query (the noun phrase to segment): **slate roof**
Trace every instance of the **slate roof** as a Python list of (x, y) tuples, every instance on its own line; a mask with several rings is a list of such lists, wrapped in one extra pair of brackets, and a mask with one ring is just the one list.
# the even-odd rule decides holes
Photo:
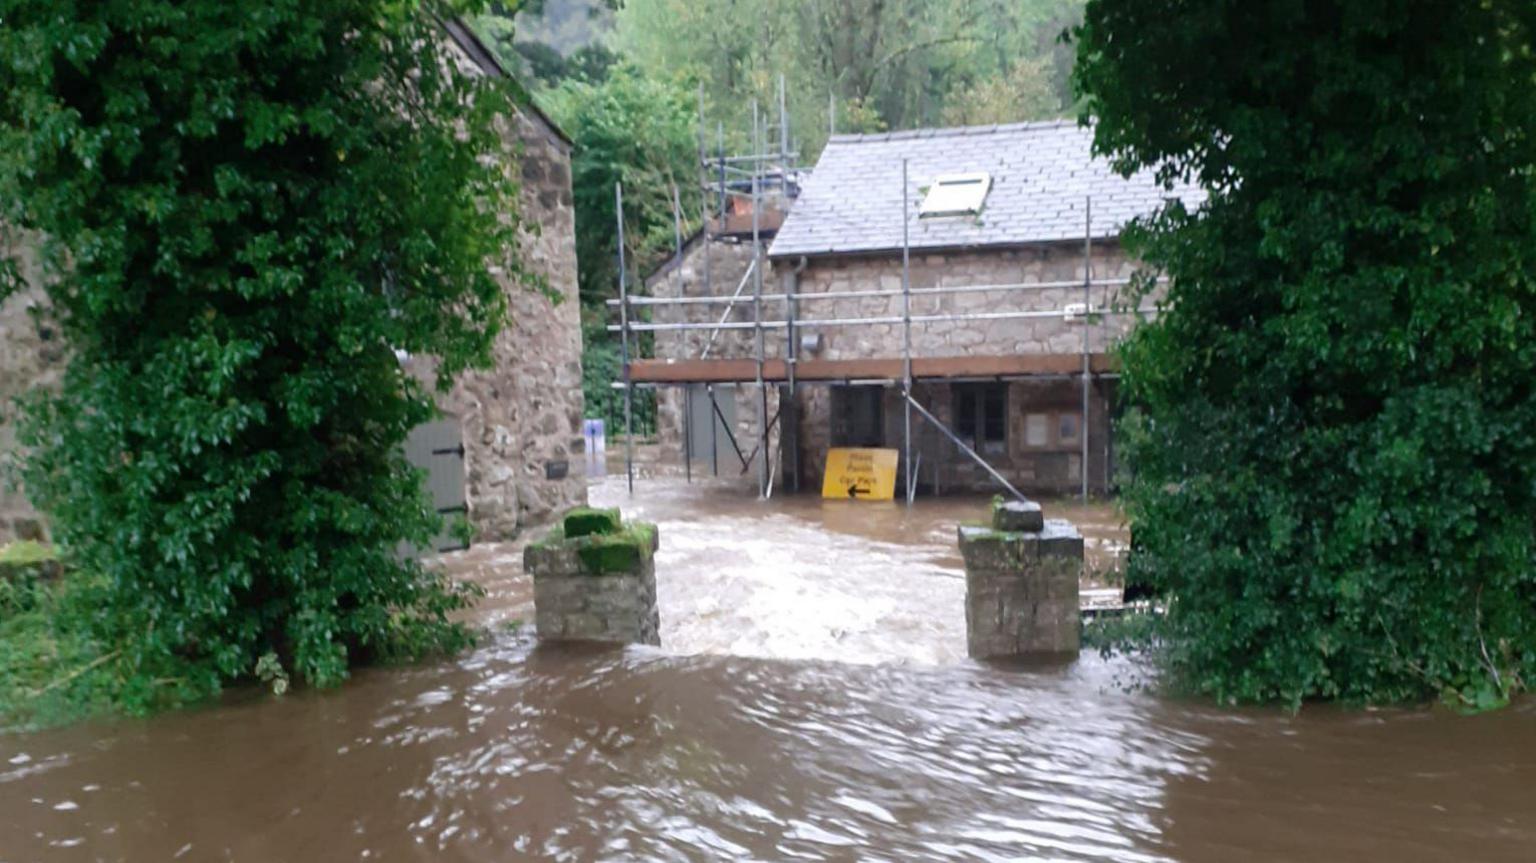
[[(1091, 156), (1092, 130), (1071, 120), (832, 136), (770, 249), (770, 257), (885, 252), (902, 248), (901, 159), (908, 159), (910, 247), (919, 250), (970, 248), (1081, 240), (1085, 230), (1085, 198), (1092, 196), (1094, 237), (1115, 237), (1128, 219), (1155, 211), (1166, 199), (1178, 196), (1192, 209), (1204, 200), (1203, 190), (1186, 186), (1171, 192), (1161, 188), (1148, 171), (1126, 180), (1112, 172), (1107, 160)], [(990, 172), (993, 185), (979, 216), (917, 218), (924, 190), (940, 175), (977, 171)]]

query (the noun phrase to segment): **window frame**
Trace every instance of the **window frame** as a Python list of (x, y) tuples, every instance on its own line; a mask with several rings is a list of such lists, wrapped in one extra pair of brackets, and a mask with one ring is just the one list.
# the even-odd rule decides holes
[[(1060, 411), (1055, 414), (1055, 427), (1056, 444), (1060, 446), (1068, 444), (1080, 444), (1082, 440), (1083, 423), (1081, 413), (1077, 411)], [(1075, 432), (1069, 437), (1062, 433), (1063, 421), (1068, 418), (1073, 419)]]
[(981, 171), (937, 175), (926, 190), (918, 212), (919, 219), (975, 215), (982, 212), (992, 184), (991, 173)]
[[(885, 388), (879, 385), (863, 384), (833, 384), (829, 404), (830, 419), (829, 438), (830, 445), (835, 448), (880, 448), (885, 446)], [(854, 415), (866, 409), (872, 410), (872, 414), (863, 418), (872, 421), (872, 426), (865, 430), (863, 422), (855, 422)], [(869, 431), (869, 435), (860, 435), (860, 431)]]
[[(1005, 455), (1009, 452), (1010, 436), (1008, 418), (1009, 386), (1002, 382), (967, 382), (953, 384), (951, 395), (955, 434), (976, 452), (983, 455)], [(987, 437), (988, 415), (989, 393), (998, 396), (995, 400), (998, 412), (996, 427), (1000, 434), (996, 439)], [(968, 395), (972, 400), (969, 420), (963, 419), (963, 404)]]
[[(1044, 409), (1024, 412), (1022, 421), (1023, 433), (1020, 445), (1022, 449), (1035, 452), (1061, 451), (1064, 447), (1081, 445), (1084, 426), (1081, 412), (1076, 410)], [(1030, 417), (1044, 417), (1045, 441), (1041, 443), (1032, 443), (1029, 434)], [(1076, 434), (1070, 438), (1062, 435), (1061, 430), (1062, 419), (1070, 416), (1076, 420)]]

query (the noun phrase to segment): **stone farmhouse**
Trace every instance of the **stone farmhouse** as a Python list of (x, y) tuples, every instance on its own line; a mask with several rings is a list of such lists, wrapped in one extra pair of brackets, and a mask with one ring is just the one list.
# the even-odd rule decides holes
[[(449, 513), (465, 509), (478, 539), (509, 540), (525, 525), (541, 523), (587, 498), (583, 473), (581, 346), (570, 161), (572, 141), (531, 103), (508, 119), (505, 156), (522, 177), (521, 215), (533, 229), (525, 233), (520, 252), (530, 272), (540, 275), (564, 300), (556, 303), (537, 290), (505, 280), (511, 318), (493, 347), (494, 367), (465, 374), (440, 403), (447, 417), (445, 431), (410, 455), (432, 474), (430, 484), (441, 509)], [(13, 479), (22, 454), (16, 442), (14, 399), (34, 386), (57, 386), (67, 353), (49, 322), (36, 259), (27, 238), (0, 225), (0, 255), (16, 260), (30, 288), (0, 304), (0, 540), (44, 535), (47, 526)], [(461, 21), (448, 20), (443, 23), (453, 53), (463, 67), (475, 74), (507, 76), (493, 54)]]
[[(1114, 482), (1115, 449), (1112, 428), (1117, 380), (1111, 349), (1137, 318), (1123, 309), (1127, 282), (1137, 267), (1118, 243), (1122, 226), (1178, 195), (1191, 208), (1202, 200), (1193, 188), (1164, 189), (1149, 174), (1123, 179), (1091, 153), (1092, 130), (1066, 121), (833, 136), (805, 181), (763, 211), (759, 224), (764, 276), (760, 290), (754, 276), (731, 305), (685, 298), (730, 294), (755, 258), (739, 217), (728, 226), (718, 221), (647, 281), (650, 321), (692, 324), (694, 328), (655, 332), (655, 357), (633, 363), (632, 380), (660, 387), (658, 423), (663, 440), (688, 441), (692, 456), (746, 471), (735, 451), (712, 448), (728, 425), (748, 453), (764, 438), (757, 393), (757, 316), (764, 322), (761, 370), (766, 383), (769, 453), (779, 449), (781, 462), (768, 472), (787, 488), (819, 488), (829, 446), (912, 448), (898, 473), (926, 492), (996, 490), (999, 483), (956, 438), (1017, 489), (1033, 493), (1105, 492)], [(908, 436), (903, 385), (908, 355), (918, 413)]]

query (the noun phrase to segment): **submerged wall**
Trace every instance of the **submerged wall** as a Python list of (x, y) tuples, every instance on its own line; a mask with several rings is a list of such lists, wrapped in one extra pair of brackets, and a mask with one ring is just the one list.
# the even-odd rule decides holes
[[(1062, 436), (1063, 419), (1081, 416), (1081, 379), (1044, 378), (1002, 382), (1007, 413), (1007, 432), (1001, 451), (983, 451), (989, 465), (1025, 493), (1068, 494), (1081, 490), (1082, 438)], [(912, 443), (919, 489), (925, 494), (1001, 490), (989, 473), (913, 410)], [(799, 437), (801, 488), (819, 489), (829, 447), (833, 446), (833, 388), (826, 385), (801, 385)], [(1090, 387), (1088, 434), (1088, 476), (1091, 490), (1102, 491), (1111, 483), (1116, 459), (1112, 433), (1112, 412), (1117, 384), (1111, 380), (1095, 380)], [(957, 432), (955, 386), (946, 382), (920, 381), (913, 384), (916, 399), (951, 431)], [(898, 384), (881, 389), (882, 446), (900, 449), (903, 440), (904, 402)]]
[(978, 659), (1074, 654), (1080, 649), (1080, 605), (1079, 584), (1083, 563), (1083, 539), (1069, 522), (1043, 519), (1037, 503), (1011, 502), (995, 507), (990, 526), (960, 526), (958, 540), (966, 571), (967, 654)]
[(524, 569), (533, 579), (537, 636), (544, 641), (590, 641), (614, 643), (660, 645), (660, 623), (657, 603), (654, 558), (659, 543), (656, 525), (640, 522), (621, 523), (619, 511), (578, 508), (567, 513), (563, 521), (546, 536), (524, 548)]

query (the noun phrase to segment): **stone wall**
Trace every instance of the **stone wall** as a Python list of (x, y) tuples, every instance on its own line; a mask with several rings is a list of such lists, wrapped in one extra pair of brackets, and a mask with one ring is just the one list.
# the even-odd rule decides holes
[(1042, 519), (1037, 504), (1010, 503), (995, 510), (993, 525), (960, 527), (957, 535), (966, 571), (967, 654), (975, 659), (1076, 653), (1080, 647), (1081, 617), (1079, 583), (1083, 561), (1083, 541), (1077, 530), (1065, 521)]
[[(706, 241), (701, 235), (687, 247), (681, 262), (673, 261), (646, 280), (647, 293), (656, 297), (730, 297), (749, 271), (753, 256), (750, 239), (719, 237)], [(711, 344), (711, 331), (707, 329), (656, 332), (655, 337), (655, 357), (698, 358), (707, 343), (712, 357), (754, 357), (755, 331), (751, 328), (720, 330)], [(654, 319), (659, 322), (717, 323), (727, 308), (724, 303), (659, 306), (653, 309)], [(731, 305), (726, 319), (727, 323), (744, 324), (754, 321), (753, 279), (748, 279), (737, 302)], [(765, 251), (762, 289), (765, 294), (781, 293), (781, 286), (766, 256), (767, 240), (763, 240)], [(765, 333), (765, 356), (781, 356), (784, 348), (783, 333), (770, 330)], [(764, 303), (764, 319), (783, 319), (783, 303)]]
[[(1025, 492), (1063, 493), (1080, 489), (1083, 469), (1081, 433), (1085, 426), (1089, 441), (1088, 482), (1096, 492), (1108, 488), (1114, 467), (1111, 428), (1114, 381), (1096, 380), (1091, 387), (1087, 423), (1082, 422), (1081, 379), (1043, 378), (1005, 383), (1007, 427), (1003, 451), (986, 453), (988, 463)], [(1069, 323), (1059, 317), (918, 323), (912, 326), (912, 353), (916, 357), (1081, 353), (1086, 335), (1090, 352), (1108, 352), (1134, 322), (1130, 316), (1112, 316), (1091, 324)], [(912, 289), (1000, 284), (1078, 282), (1084, 278), (1084, 251), (1079, 244), (1057, 244), (1017, 249), (913, 254), (909, 262)], [(1018, 291), (928, 295), (911, 298), (912, 316), (996, 312), (1056, 311), (1085, 300), (1084, 288), (1077, 286)], [(932, 490), (997, 490), (996, 482), (973, 460), (920, 418), (914, 418), (914, 449), (920, 487)], [(801, 294), (901, 288), (902, 267), (899, 255), (809, 260), (797, 283)], [(827, 387), (804, 387), (800, 424), (801, 483), (815, 488), (831, 441), (831, 393)], [(900, 323), (827, 328), (817, 357), (837, 359), (901, 356), (903, 334)], [(901, 296), (801, 302), (802, 317), (900, 317)], [(954, 386), (926, 381), (913, 387), (918, 400), (952, 430), (956, 430)], [(1094, 245), (1092, 264), (1094, 279), (1125, 279), (1136, 267), (1116, 243), (1100, 242)], [(903, 402), (894, 386), (884, 396), (885, 446), (901, 446)], [(1098, 309), (1126, 302), (1119, 288), (1095, 287), (1087, 298)], [(1078, 435), (1062, 436), (1063, 417), (1078, 425)], [(1043, 439), (1031, 440), (1026, 425), (1047, 428)]]
[[(1061, 318), (915, 323), (912, 330), (913, 355), (939, 357), (1006, 354), (1080, 353), (1086, 329), (1092, 352), (1103, 352), (1129, 327), (1129, 319), (1116, 317), (1094, 326), (1065, 323)], [(1041, 245), (1020, 249), (984, 250), (950, 253), (913, 253), (910, 258), (910, 284), (913, 289), (996, 284), (1078, 282), (1084, 278), (1084, 253), (1080, 244)], [(1086, 299), (1080, 286), (1023, 291), (946, 294), (912, 297), (912, 316), (988, 312), (1054, 311)], [(902, 269), (900, 255), (811, 259), (797, 281), (800, 294), (901, 288)], [(823, 350), (817, 356), (828, 358), (900, 356), (902, 331), (900, 323), (865, 326), (827, 328)], [(801, 317), (899, 317), (903, 311), (901, 296), (801, 302)], [(1106, 241), (1094, 244), (1093, 278), (1114, 279), (1130, 277), (1135, 267), (1118, 245)], [(1117, 299), (1114, 289), (1096, 288), (1091, 293), (1092, 304), (1100, 307)]]
[[(654, 556), (659, 540), (655, 525), (635, 522), (620, 526), (618, 510), (590, 510), (575, 509), (546, 537), (524, 549), (524, 570), (533, 578), (536, 631), (542, 641), (588, 641), (660, 645)], [(574, 523), (588, 523), (581, 531), (573, 530)]]
[(19, 537), (36, 537), (45, 529), (44, 522), (26, 498), (18, 477), (22, 454), (16, 437), (17, 399), (34, 387), (57, 387), (64, 369), (65, 352), (56, 331), (49, 321), (33, 244), (26, 241), (20, 233), (0, 227), (0, 258), (16, 261), (23, 279), (31, 286), (0, 304), (0, 543)]
[[(701, 234), (686, 248), (683, 258), (658, 271), (646, 281), (647, 294), (658, 297), (730, 297), (748, 273), (753, 256), (750, 239), (728, 236), (705, 239)], [(755, 358), (755, 328), (720, 329), (711, 340), (711, 329), (699, 329), (655, 332), (654, 357), (676, 359), (699, 358), (707, 344), (710, 357)], [(718, 323), (723, 313), (727, 323), (741, 324), (754, 322), (753, 280), (748, 280), (736, 304), (695, 304), (654, 307), (652, 314), (656, 322)], [(657, 417), (658, 439), (663, 457), (670, 461), (681, 461), (684, 443), (683, 414), (687, 398), (683, 387), (668, 387), (657, 389)], [(750, 455), (759, 445), (761, 400), (755, 384), (716, 390), (716, 398), (734, 400), (734, 433), (743, 451)], [(721, 443), (720, 475), (756, 477), (758, 456), (744, 466), (726, 441)], [(772, 358), (785, 355), (784, 333), (766, 330), (764, 340), (764, 357)], [(762, 289), (765, 294), (782, 293), (781, 281), (766, 257), (766, 238)], [(764, 303), (764, 320), (783, 319), (783, 303)], [(768, 415), (770, 419), (779, 412), (780, 392), (772, 387), (768, 393)], [(770, 432), (769, 452), (778, 453), (780, 434), (777, 425)], [(694, 434), (708, 435), (708, 428), (694, 428)], [(696, 390), (696, 398), (707, 398)]]
[[(1089, 416), (1083, 422), (1080, 379), (1060, 377), (1006, 383), (1007, 432), (1004, 452), (988, 453), (988, 462), (1015, 485), (1028, 492), (1064, 493), (1079, 490), (1085, 468), (1092, 490), (1108, 489), (1115, 469), (1111, 424), (1115, 392), (1114, 379), (1097, 379), (1090, 385)], [(1068, 323), (1058, 317), (1025, 319), (915, 323), (912, 329), (914, 357), (1081, 353), (1086, 335), (1092, 353), (1108, 352), (1134, 322), (1131, 316), (1110, 316), (1091, 324)], [(913, 289), (993, 284), (1079, 282), (1084, 278), (1084, 252), (1080, 244), (1055, 244), (1015, 249), (913, 254), (909, 277)], [(764, 273), (764, 293), (826, 294), (871, 289), (900, 290), (902, 269), (899, 255), (811, 258), (797, 276), (792, 262), (780, 261)], [(1004, 311), (1057, 311), (1086, 299), (1082, 286), (1019, 291), (918, 296), (911, 299), (913, 316)], [(983, 469), (919, 417), (913, 420), (919, 486), (927, 490), (995, 490), (996, 484)], [(802, 385), (798, 401), (798, 479), (802, 488), (818, 488), (832, 434), (831, 391), (826, 384)], [(903, 331), (900, 323), (803, 329), (803, 335), (821, 334), (820, 351), (799, 351), (802, 358), (844, 359), (901, 356)], [(901, 296), (798, 301), (798, 319), (901, 316)], [(647, 283), (655, 296), (704, 296), (704, 244), (694, 243), (679, 263), (660, 272)], [(728, 296), (751, 260), (750, 245), (709, 245), (710, 292)], [(1125, 279), (1136, 267), (1114, 241), (1095, 242), (1092, 263), (1094, 279)], [(682, 392), (663, 390), (658, 419), (660, 439), (680, 457)], [(698, 358), (707, 330), (656, 333), (657, 358)], [(948, 383), (919, 382), (913, 391), (927, 409), (954, 429), (955, 390)], [(712, 346), (711, 357), (755, 357), (752, 330), (722, 331)], [(886, 446), (901, 446), (903, 405), (899, 390), (890, 386), (882, 398)], [(653, 313), (656, 321), (712, 322), (719, 320), (720, 306), (658, 306)], [(1100, 309), (1127, 302), (1121, 288), (1095, 287), (1090, 293), (1091, 304)], [(787, 348), (784, 331), (767, 332), (764, 356), (783, 357)], [(728, 320), (751, 322), (752, 306), (749, 301), (734, 309)], [(755, 422), (756, 407), (745, 402), (737, 413), (740, 426)], [(764, 318), (783, 320), (783, 303), (765, 303)], [(1088, 464), (1083, 466), (1081, 434), (1085, 427), (1089, 443)], [(1077, 435), (1062, 435), (1063, 423), (1078, 425)]]
[(522, 525), (546, 523), (560, 511), (586, 500), (583, 463), (580, 308), (578, 299), (569, 146), (536, 116), (518, 115), (515, 125), (515, 146), (520, 149), (522, 216), (535, 230), (524, 233), (521, 252), (527, 271), (538, 275), (562, 298), (558, 303), (531, 286), (502, 279), (509, 298), (510, 322), (493, 345), (493, 368), (465, 373), (440, 403), (445, 412), (461, 420), (464, 435), (466, 491), (470, 520), (480, 540), (504, 540), (514, 537)]

